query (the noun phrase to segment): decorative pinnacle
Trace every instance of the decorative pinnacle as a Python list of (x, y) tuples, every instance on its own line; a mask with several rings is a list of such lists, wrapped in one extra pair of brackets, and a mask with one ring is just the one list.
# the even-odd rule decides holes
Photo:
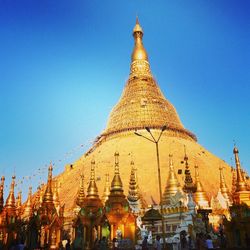
[(240, 162), (239, 157), (239, 152), (236, 146), (234, 146), (233, 152), (235, 156), (236, 171), (237, 175), (236, 189), (236, 193), (238, 191), (247, 191), (247, 185), (242, 175)]
[[(142, 39), (143, 35), (143, 31), (139, 23), (138, 17), (137, 16), (136, 23), (136, 24), (133, 30), (133, 35), (135, 43), (134, 49), (132, 54), (131, 59), (132, 63), (135, 61), (140, 60), (138, 61), (142, 60), (147, 62), (148, 60), (147, 52), (146, 51), (143, 45)], [(146, 70), (149, 70), (148, 65)]]
[(207, 207), (208, 205), (208, 199), (205, 192), (204, 193), (203, 187), (200, 181), (198, 167), (196, 164), (195, 169), (195, 177), (196, 187), (197, 189), (195, 193), (194, 194), (194, 198), (196, 202), (199, 206), (203, 206)]
[(46, 189), (43, 197), (43, 202), (46, 203), (53, 204), (53, 200), (52, 185), (52, 174), (53, 168), (51, 163), (48, 169), (48, 177)]
[(104, 190), (102, 198), (103, 203), (105, 204), (105, 203), (108, 199), (108, 197), (110, 193), (110, 188), (109, 175), (110, 174), (106, 173), (106, 178)]
[(19, 208), (21, 206), (22, 202), (22, 193), (23, 192), (19, 191), (17, 197), (16, 203), (16, 207)]
[(220, 173), (220, 190), (225, 199), (229, 202), (230, 202), (229, 193), (229, 191), (227, 186), (225, 180), (223, 172), (223, 167), (221, 166), (219, 167)]
[(81, 179), (80, 186), (77, 197), (76, 202), (77, 205), (81, 207), (83, 206), (84, 202), (85, 195), (84, 190), (84, 175), (82, 174), (80, 175)]
[(164, 203), (169, 204), (170, 202), (171, 197), (175, 195), (179, 190), (179, 184), (175, 171), (174, 172), (173, 157), (172, 159), (173, 155), (171, 154), (169, 154), (169, 171), (168, 178), (164, 193), (164, 198), (163, 196)]
[(115, 174), (112, 181), (111, 186), (111, 192), (120, 193), (118, 194), (123, 193), (123, 188), (122, 183), (119, 172), (119, 153), (117, 152), (116, 151), (114, 155), (115, 157)]
[(91, 169), (90, 180), (87, 192), (87, 197), (90, 198), (96, 198), (100, 197), (98, 195), (98, 191), (97, 186), (95, 180), (95, 162), (93, 159), (91, 162)]
[(16, 178), (14, 174), (12, 177), (12, 180), (10, 188), (10, 192), (8, 198), (6, 200), (6, 204), (5, 206), (6, 208), (15, 209), (15, 201), (14, 192), (15, 182), (15, 178)]
[(131, 162), (131, 171), (129, 184), (129, 188), (128, 195), (127, 197), (130, 202), (136, 202), (139, 198), (138, 188), (138, 184), (136, 179), (136, 175), (135, 171), (136, 171), (134, 166), (134, 162), (132, 160)]

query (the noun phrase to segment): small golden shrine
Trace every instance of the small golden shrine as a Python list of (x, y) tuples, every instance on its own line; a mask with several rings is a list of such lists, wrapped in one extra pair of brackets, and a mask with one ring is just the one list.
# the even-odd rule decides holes
[(105, 215), (110, 225), (110, 240), (113, 240), (113, 238), (123, 239), (124, 238), (128, 238), (134, 242), (135, 240), (136, 219), (130, 210), (129, 203), (124, 194), (122, 181), (121, 180), (119, 170), (119, 154), (117, 151), (114, 156), (115, 156), (115, 171), (113, 179), (111, 185), (110, 193), (108, 199), (105, 204)]
[(38, 212), (36, 212), (38, 216), (36, 217), (39, 221), (40, 230), (40, 234), (39, 238), (40, 244), (41, 247), (45, 247), (49, 246), (49, 249), (58, 249), (60, 241), (61, 241), (61, 235), (63, 224), (63, 207), (60, 208), (58, 213), (57, 210), (56, 205), (54, 204), (52, 188), (52, 174), (53, 168), (51, 164), (48, 169), (48, 177), (47, 184), (45, 192), (43, 196), (41, 205), (37, 211)]

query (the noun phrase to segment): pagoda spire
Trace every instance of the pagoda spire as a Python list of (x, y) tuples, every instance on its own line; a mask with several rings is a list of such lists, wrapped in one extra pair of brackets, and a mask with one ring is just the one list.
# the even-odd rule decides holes
[(106, 177), (104, 190), (102, 198), (102, 200), (103, 203), (104, 205), (107, 200), (109, 196), (110, 192), (110, 186), (109, 175), (110, 174), (106, 173)]
[(237, 179), (236, 175), (236, 171), (232, 166), (231, 170), (232, 174), (232, 188), (231, 193), (234, 194), (236, 190)]
[(239, 157), (239, 152), (236, 146), (235, 145), (233, 152), (235, 156), (236, 172), (237, 179), (235, 180), (237, 180), (236, 185), (236, 192), (243, 191), (247, 191), (247, 185), (242, 175), (241, 167)]
[(223, 172), (223, 167), (221, 167), (219, 168), (220, 172), (220, 190), (222, 194), (227, 201), (229, 203), (230, 203), (230, 199), (229, 190), (226, 184)]
[(123, 187), (122, 182), (120, 177), (119, 168), (119, 153), (117, 152), (116, 151), (114, 155), (115, 157), (115, 174), (111, 183), (111, 193), (113, 193), (122, 194), (123, 192)]
[(32, 214), (33, 210), (32, 205), (32, 187), (29, 187), (29, 191), (27, 200), (25, 205), (24, 214), (23, 212), (24, 216), (24, 217), (29, 218)]
[(53, 201), (56, 208), (59, 208), (60, 204), (59, 198), (58, 187), (58, 181), (56, 180), (55, 179), (54, 184), (53, 197)]
[(53, 204), (53, 200), (52, 185), (52, 174), (53, 168), (51, 163), (48, 169), (48, 177), (47, 184), (45, 192), (43, 196), (43, 203), (52, 204)]
[(134, 162), (132, 160), (131, 162), (131, 171), (129, 185), (128, 195), (127, 198), (129, 202), (135, 202), (139, 200), (138, 185), (136, 178), (136, 170), (134, 166)]
[(175, 172), (173, 162), (173, 158), (172, 160), (173, 155), (169, 154), (169, 173), (167, 183), (163, 197), (163, 202), (167, 204), (169, 204), (171, 197), (175, 195), (179, 190), (179, 186), (180, 186)]
[(186, 147), (184, 144), (184, 154), (185, 170), (185, 177), (183, 191), (187, 193), (194, 193), (196, 189), (196, 187), (193, 181), (190, 171), (188, 161), (188, 157), (186, 151)]
[(21, 207), (22, 203), (22, 191), (19, 191), (16, 199), (16, 206), (17, 208)]
[(87, 198), (96, 198), (100, 197), (98, 195), (98, 191), (97, 186), (95, 180), (95, 162), (93, 159), (91, 162), (91, 169), (90, 180), (89, 185), (87, 191)]
[(236, 189), (233, 195), (234, 202), (237, 204), (246, 203), (249, 207), (250, 205), (250, 192), (248, 189), (247, 183), (245, 182), (243, 177), (242, 175), (240, 162), (239, 157), (239, 152), (235, 145), (233, 152), (235, 156), (236, 172)]
[(196, 192), (194, 194), (194, 199), (198, 206), (201, 207), (209, 207), (209, 202), (206, 194), (203, 189), (203, 187), (200, 181), (198, 166), (196, 164), (195, 169), (195, 176)]
[(0, 192), (0, 212), (1, 212), (4, 206), (4, 187), (5, 177), (3, 176), (1, 177)]
[(80, 174), (80, 180), (81, 178), (80, 185), (77, 196), (76, 201), (76, 203), (79, 207), (83, 207), (84, 203), (85, 196), (84, 187), (84, 175), (82, 174)]
[(16, 208), (15, 199), (14, 192), (15, 182), (15, 178), (17, 177), (13, 176), (12, 175), (12, 180), (10, 188), (10, 191), (8, 197), (7, 197), (5, 206), (6, 210), (8, 210), (12, 212), (12, 211), (15, 212)]

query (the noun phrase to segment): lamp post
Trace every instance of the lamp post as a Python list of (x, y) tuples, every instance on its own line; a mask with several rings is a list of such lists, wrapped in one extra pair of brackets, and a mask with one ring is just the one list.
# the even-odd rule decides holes
[(136, 135), (142, 137), (151, 142), (155, 144), (156, 148), (157, 163), (158, 177), (159, 189), (160, 203), (161, 211), (162, 217), (161, 215), (162, 227), (163, 245), (163, 249), (165, 249), (165, 229), (164, 225), (163, 208), (162, 190), (161, 179), (160, 163), (159, 156), (159, 150), (158, 143), (162, 135), (163, 131), (165, 131), (167, 128), (167, 126), (163, 126), (159, 135), (157, 139), (154, 137), (149, 127), (147, 127), (145, 128), (148, 133), (150, 134), (151, 138), (148, 137), (141, 134), (136, 131), (133, 133)]

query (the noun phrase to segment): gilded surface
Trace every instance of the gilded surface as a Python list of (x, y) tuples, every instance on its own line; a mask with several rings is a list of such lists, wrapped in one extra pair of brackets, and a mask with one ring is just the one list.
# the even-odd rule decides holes
[[(194, 173), (194, 164), (201, 166), (199, 170), (205, 190), (209, 197), (216, 195), (219, 189), (219, 166), (224, 167), (225, 182), (231, 186), (231, 177), (232, 179), (231, 167), (222, 160), (218, 158), (196, 142), (195, 136), (184, 128), (173, 105), (165, 99), (151, 73), (149, 63), (145, 58), (136, 60), (132, 56), (131, 69), (129, 78), (119, 102), (112, 111), (105, 131), (97, 140), (93, 147), (77, 161), (76, 161), (71, 169), (66, 169), (57, 179), (62, 185), (59, 196), (63, 205), (65, 202), (65, 212), (70, 211), (76, 198), (78, 187), (75, 183), (79, 178), (79, 171), (84, 170), (84, 175), (88, 178), (90, 174), (91, 159), (95, 158), (96, 164), (97, 186), (103, 190), (105, 183), (105, 175), (108, 173), (113, 175), (113, 158), (114, 152), (119, 151), (120, 157), (120, 175), (123, 185), (124, 192), (127, 196), (129, 190), (131, 151), (137, 168), (137, 174), (140, 185), (140, 195), (146, 200), (149, 205), (159, 201), (158, 180), (155, 145), (135, 135), (133, 130), (138, 129), (140, 133), (146, 136), (148, 135), (145, 129), (146, 126), (156, 129), (151, 129), (152, 133), (158, 135), (163, 125), (168, 125), (168, 130), (164, 131), (159, 144), (162, 187), (164, 189), (167, 180), (168, 172), (168, 155), (172, 153), (176, 169), (182, 169), (183, 174), (185, 169), (185, 164), (182, 163), (184, 155), (182, 146), (186, 145), (187, 153), (189, 160), (189, 168), (192, 174)], [(185, 176), (182, 174), (179, 179), (181, 185), (183, 185)]]

